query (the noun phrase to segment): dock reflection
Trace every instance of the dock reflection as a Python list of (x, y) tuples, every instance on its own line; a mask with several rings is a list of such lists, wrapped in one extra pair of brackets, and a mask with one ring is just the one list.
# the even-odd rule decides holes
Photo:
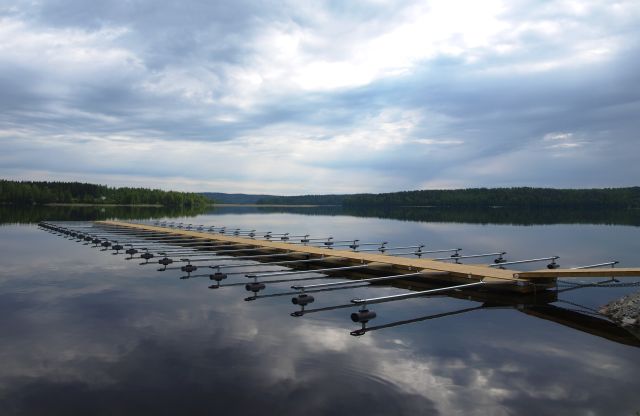
[[(354, 336), (362, 336), (369, 332), (436, 319), (469, 313), (482, 310), (509, 309), (515, 310), (533, 317), (556, 323), (570, 328), (618, 343), (635, 347), (640, 347), (640, 339), (630, 332), (607, 319), (578, 311), (561, 307), (553, 304), (560, 301), (555, 290), (546, 290), (536, 293), (516, 295), (504, 292), (473, 290), (460, 290), (452, 292), (423, 297), (427, 298), (444, 297), (476, 302), (480, 305), (434, 314), (430, 314), (408, 319), (400, 320), (377, 325), (368, 325), (372, 320), (360, 321), (361, 327), (349, 333)], [(306, 305), (300, 305), (300, 309), (291, 313), (291, 316), (301, 317), (307, 314), (341, 309), (356, 308), (355, 304), (347, 303), (330, 306), (310, 309), (306, 309)], [(408, 290), (423, 290), (437, 288), (441, 286), (427, 282), (397, 280), (391, 286)], [(360, 310), (368, 310), (365, 305)], [(289, 294), (298, 292), (286, 292)]]

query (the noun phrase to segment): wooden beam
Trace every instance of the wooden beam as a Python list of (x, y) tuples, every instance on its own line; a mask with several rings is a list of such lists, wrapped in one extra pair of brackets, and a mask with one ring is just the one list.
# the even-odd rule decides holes
[(593, 268), (589, 269), (547, 269), (525, 272), (518, 272), (514, 273), (514, 277), (522, 279), (536, 279), (561, 278), (598, 277), (640, 277), (640, 268)]

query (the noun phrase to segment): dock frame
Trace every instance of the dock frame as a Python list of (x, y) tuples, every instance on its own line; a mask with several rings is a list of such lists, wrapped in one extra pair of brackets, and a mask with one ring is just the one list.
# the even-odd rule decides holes
[(475, 282), (483, 282), (483, 287), (524, 293), (540, 289), (555, 287), (557, 278), (602, 277), (621, 277), (640, 276), (640, 268), (607, 268), (538, 270), (525, 272), (482, 265), (449, 263), (426, 258), (410, 258), (305, 245), (279, 241), (261, 240), (247, 237), (171, 228), (142, 224), (117, 221), (97, 221), (96, 223), (105, 226), (131, 230), (148, 231), (201, 239), (215, 243), (233, 243), (261, 249), (267, 252), (300, 254), (325, 260), (335, 258), (337, 262), (349, 264), (370, 264), (376, 268), (384, 268), (396, 274), (424, 272), (424, 279), (432, 279), (459, 284)]

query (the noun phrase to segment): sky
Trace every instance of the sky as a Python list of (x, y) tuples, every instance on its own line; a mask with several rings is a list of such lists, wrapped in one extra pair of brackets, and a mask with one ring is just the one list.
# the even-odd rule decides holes
[(81, 181), (119, 186), (142, 186), (173, 190), (286, 194), (377, 192), (420, 189), (529, 186), (584, 188), (640, 185), (640, 5), (638, 1), (445, 0), (417, 1), (357, 0), (349, 1), (187, 0), (164, 2), (145, 0), (76, 0), (0, 1), (0, 177), (4, 179)]

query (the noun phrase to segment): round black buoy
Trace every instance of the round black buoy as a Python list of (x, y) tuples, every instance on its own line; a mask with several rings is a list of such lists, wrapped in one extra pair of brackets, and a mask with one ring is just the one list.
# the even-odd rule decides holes
[(373, 319), (377, 316), (375, 312), (374, 311), (370, 311), (367, 309), (363, 309), (353, 313), (351, 315), (351, 319), (353, 322), (360, 323), (365, 323), (372, 319)]
[(167, 257), (164, 257), (157, 262), (160, 264), (166, 266), (174, 262), (173, 261), (173, 260)]
[[(130, 248), (126, 250), (125, 253), (131, 256), (138, 253), (138, 250), (134, 248)], [(149, 254), (148, 252), (147, 254)]]
[(143, 253), (139, 256), (143, 259), (148, 260), (154, 257), (154, 254), (147, 252)]
[(296, 297), (293, 297), (291, 300), (294, 305), (306, 306), (306, 305), (314, 302), (314, 297), (310, 295), (306, 294), (301, 294)]
[(210, 280), (213, 280), (219, 282), (227, 278), (227, 273), (217, 272), (216, 273), (209, 275)]
[(245, 285), (245, 287), (247, 291), (256, 292), (256, 293), (260, 291), (265, 289), (265, 284), (260, 282), (253, 282)]
[(191, 264), (187, 264), (187, 265), (181, 267), (181, 271), (189, 273), (191, 273), (197, 270), (197, 266)]

